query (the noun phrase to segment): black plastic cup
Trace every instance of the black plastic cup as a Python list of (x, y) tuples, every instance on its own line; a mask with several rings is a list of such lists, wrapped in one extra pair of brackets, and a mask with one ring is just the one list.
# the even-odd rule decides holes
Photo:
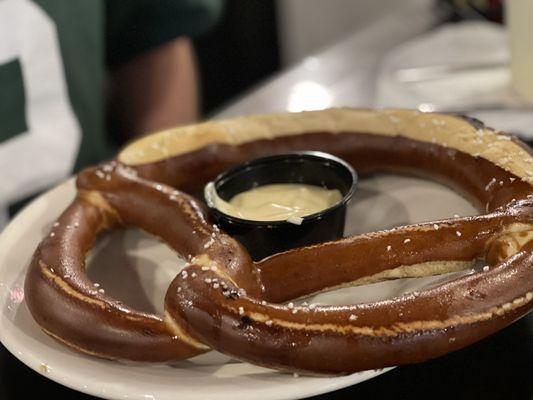
[(312, 151), (306, 151), (265, 157), (253, 160), (233, 168), (219, 175), (212, 183), (219, 197), (227, 201), (237, 194), (266, 184), (294, 183), (314, 185), (330, 189), (338, 189), (343, 196), (341, 201), (322, 211), (302, 217), (302, 223), (299, 225), (285, 221), (260, 221), (241, 219), (224, 213), (215, 207), (206, 190), (206, 201), (215, 222), (221, 229), (242, 243), (248, 250), (253, 259), (257, 261), (273, 254), (294, 248), (337, 239), (343, 236), (346, 216), (346, 206), (355, 191), (357, 180), (357, 174), (353, 168), (344, 161), (330, 154)]

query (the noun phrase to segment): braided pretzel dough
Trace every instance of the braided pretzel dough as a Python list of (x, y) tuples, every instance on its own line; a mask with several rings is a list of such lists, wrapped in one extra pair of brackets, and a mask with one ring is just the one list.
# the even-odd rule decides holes
[[(145, 361), (161, 361), (185, 358), (213, 349), (240, 359), (278, 369), (328, 374), (343, 374), (361, 370), (423, 361), (462, 348), (500, 329), (533, 308), (533, 157), (527, 146), (511, 136), (483, 127), (479, 122), (453, 116), (402, 110), (376, 110), (333, 109), (324, 111), (253, 116), (183, 127), (149, 136), (126, 147), (114, 161), (84, 171), (77, 177), (78, 195), (36, 251), (26, 280), (26, 299), (33, 317), (48, 334), (76, 349), (101, 357)], [(361, 173), (386, 170), (429, 176), (458, 189), (486, 214), (407, 226), (296, 249), (253, 263), (242, 246), (207, 222), (202, 204), (183, 192), (197, 193), (208, 180), (227, 168), (251, 158), (294, 150), (320, 150), (332, 153), (351, 163)], [(167, 291), (164, 317), (138, 312), (98, 291), (84, 273), (84, 259), (100, 232), (125, 226), (136, 226), (162, 239), (190, 262), (174, 280)], [(307, 306), (281, 305), (290, 300), (335, 287), (401, 277), (433, 275), (463, 269), (482, 257), (490, 264), (482, 270), (420, 293), (411, 293), (386, 301), (343, 306)]]

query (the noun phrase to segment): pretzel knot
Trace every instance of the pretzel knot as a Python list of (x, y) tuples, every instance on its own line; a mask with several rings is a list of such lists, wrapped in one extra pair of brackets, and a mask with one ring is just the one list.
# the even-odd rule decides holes
[[(519, 140), (460, 117), (401, 110), (378, 111), (345, 109), (334, 109), (315, 112), (254, 116), (191, 126), (151, 135), (125, 148), (114, 161), (83, 171), (77, 179), (78, 195), (36, 250), (26, 280), (26, 300), (32, 314), (44, 331), (71, 347), (101, 357), (142, 361), (164, 361), (190, 357), (213, 349), (253, 363), (278, 369), (323, 374), (343, 374), (362, 370), (423, 361), (466, 346), (502, 328), (533, 309), (533, 155)], [(430, 176), (459, 190), (477, 205), (482, 215), (437, 221), (356, 236), (276, 254), (255, 264), (241, 245), (208, 222), (203, 204), (191, 196), (220, 171), (251, 158), (293, 150), (323, 150), (347, 160), (361, 173), (387, 170)], [(189, 262), (173, 281), (166, 294), (164, 317), (138, 312), (106, 295), (90, 281), (84, 272), (84, 259), (101, 231), (136, 226), (161, 239)], [(347, 284), (362, 284), (386, 279), (427, 276), (470, 268), (480, 258), (488, 263), (484, 268), (436, 287), (383, 301), (341, 306), (293, 304), (291, 300)]]

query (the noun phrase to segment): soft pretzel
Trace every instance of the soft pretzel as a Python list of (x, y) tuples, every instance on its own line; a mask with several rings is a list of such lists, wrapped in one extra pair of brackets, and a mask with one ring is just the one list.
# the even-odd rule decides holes
[[(423, 361), (466, 346), (502, 328), (533, 309), (533, 157), (529, 148), (513, 137), (485, 127), (477, 121), (454, 116), (402, 110), (329, 109), (323, 111), (252, 116), (182, 127), (145, 137), (123, 149), (116, 160), (82, 172), (77, 179), (78, 195), (36, 250), (26, 280), (26, 299), (31, 313), (45, 332), (74, 348), (100, 357), (145, 361), (161, 361), (184, 358), (213, 349), (250, 362), (282, 370), (337, 374)], [(477, 206), (483, 215), (436, 221), (367, 234), (293, 250), (253, 263), (242, 246), (208, 222), (202, 204), (186, 193), (195, 193), (222, 170), (251, 158), (294, 150), (322, 150), (349, 161), (359, 172), (390, 171), (428, 176), (458, 189)], [(100, 232), (125, 226), (136, 226), (160, 238), (189, 261), (186, 268), (176, 276), (166, 293), (164, 317), (138, 312), (103, 293), (84, 274), (84, 258)], [(479, 259), (487, 260), (484, 269), (421, 292), (414, 292), (390, 300), (345, 306), (297, 305), (285, 302), (338, 286), (404, 277), (435, 275), (467, 268)]]

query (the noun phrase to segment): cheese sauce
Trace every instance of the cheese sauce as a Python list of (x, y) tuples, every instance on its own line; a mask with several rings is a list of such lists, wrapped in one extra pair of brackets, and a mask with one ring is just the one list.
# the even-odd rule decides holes
[(260, 186), (238, 194), (228, 201), (225, 201), (219, 197), (212, 186), (211, 190), (215, 193), (210, 196), (215, 207), (226, 214), (243, 219), (259, 221), (286, 221), (298, 224), (302, 223), (302, 217), (319, 212), (332, 206), (342, 200), (342, 194), (338, 189), (331, 190), (318, 186), (303, 184), (271, 184)]

